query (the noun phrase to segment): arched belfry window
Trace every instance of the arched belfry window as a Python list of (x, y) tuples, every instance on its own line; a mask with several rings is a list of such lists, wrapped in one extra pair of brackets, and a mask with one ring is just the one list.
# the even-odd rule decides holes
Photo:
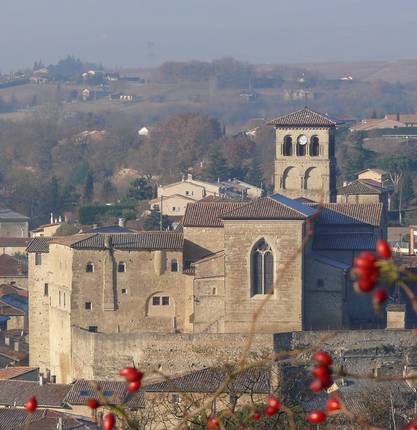
[(288, 135), (284, 137), (283, 150), (283, 155), (286, 156), (291, 156), (292, 154), (292, 137)]
[(259, 294), (271, 294), (273, 291), (273, 271), (274, 263), (273, 254), (270, 245), (263, 238), (253, 247), (251, 255), (251, 296)]
[(311, 139), (310, 144), (310, 156), (319, 156), (320, 150), (319, 139), (317, 136), (313, 136)]
[(302, 134), (303, 135), (298, 136), (297, 140), (296, 151), (296, 155), (299, 156), (305, 156), (307, 151), (307, 146), (308, 140), (306, 136)]

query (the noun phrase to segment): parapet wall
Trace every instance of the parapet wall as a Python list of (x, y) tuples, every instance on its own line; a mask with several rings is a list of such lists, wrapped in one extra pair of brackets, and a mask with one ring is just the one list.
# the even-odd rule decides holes
[[(73, 343), (72, 358), (72, 378), (99, 379), (114, 378), (118, 373), (120, 368), (134, 363), (144, 370), (159, 369), (166, 374), (172, 375), (191, 371), (211, 366), (217, 366), (227, 363), (237, 363), (248, 341), (248, 335), (232, 334), (168, 334), (146, 333), (114, 334), (92, 333), (74, 326), (72, 332)], [(255, 335), (250, 350), (250, 359), (257, 360), (271, 355), (273, 351), (273, 335)]]

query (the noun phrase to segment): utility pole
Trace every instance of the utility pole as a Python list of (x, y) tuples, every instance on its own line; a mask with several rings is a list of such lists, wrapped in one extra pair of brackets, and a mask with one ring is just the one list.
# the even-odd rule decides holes
[(160, 231), (164, 230), (163, 229), (163, 197), (161, 194), (160, 207), (160, 223), (159, 221), (160, 227)]

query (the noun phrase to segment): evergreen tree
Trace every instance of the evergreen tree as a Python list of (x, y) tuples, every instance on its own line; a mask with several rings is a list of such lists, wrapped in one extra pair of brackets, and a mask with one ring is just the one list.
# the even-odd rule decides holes
[(254, 185), (258, 187), (261, 187), (263, 182), (263, 172), (262, 165), (261, 163), (257, 157), (253, 157), (247, 173), (245, 179), (249, 184)]
[(50, 209), (51, 212), (55, 214), (59, 214), (62, 208), (62, 201), (60, 192), (60, 188), (58, 180), (56, 176), (53, 176), (50, 181), (49, 186)]
[(139, 201), (152, 199), (155, 195), (154, 185), (145, 177), (141, 177), (136, 179), (132, 182), (127, 194), (127, 199), (132, 200), (139, 200)]
[(94, 181), (93, 174), (89, 173), (86, 178), (84, 185), (83, 192), (83, 200), (86, 202), (91, 202), (93, 198), (94, 194)]
[[(155, 209), (152, 209), (149, 215), (145, 218), (144, 225), (144, 229), (147, 230), (160, 230), (161, 214), (159, 209), (157, 208), (153, 208)], [(169, 218), (165, 215), (163, 215), (162, 218), (162, 229), (165, 230), (169, 229), (171, 226), (171, 222)]]
[(209, 177), (214, 180), (226, 180), (229, 175), (229, 170), (226, 159), (224, 157), (222, 151), (217, 147), (213, 149), (210, 155), (209, 161), (208, 174)]

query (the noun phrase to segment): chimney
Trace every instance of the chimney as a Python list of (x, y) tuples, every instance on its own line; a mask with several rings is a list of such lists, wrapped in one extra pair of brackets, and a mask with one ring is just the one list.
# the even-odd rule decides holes
[(406, 309), (405, 304), (389, 304), (386, 306), (387, 318), (387, 330), (392, 329), (405, 329), (405, 321)]
[(63, 217), (59, 216), (58, 221), (60, 223), (62, 223), (62, 218)]
[(43, 375), (39, 375), (39, 385), (42, 386), (44, 385), (44, 380)]
[(50, 216), (50, 223), (53, 224), (54, 218), (53, 219), (53, 214), (51, 211)]
[(119, 218), (118, 223), (119, 227), (125, 227), (126, 225), (126, 223), (125, 218)]
[(188, 173), (187, 176), (187, 180), (192, 180), (193, 178), (193, 177), (192, 173)]
[(409, 253), (410, 255), (414, 255), (415, 251), (414, 252), (415, 246), (415, 231), (413, 226), (410, 226), (410, 230), (409, 233), (410, 237), (409, 242)]

